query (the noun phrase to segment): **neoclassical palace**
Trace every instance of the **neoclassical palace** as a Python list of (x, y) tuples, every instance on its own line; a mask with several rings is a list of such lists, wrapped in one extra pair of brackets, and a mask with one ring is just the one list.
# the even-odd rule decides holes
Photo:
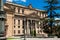
[(45, 10), (40, 10), (33, 8), (31, 4), (30, 3), (28, 7), (21, 5), (15, 4), (10, 2), (6, 2), (4, 5), (4, 11), (6, 12), (6, 16), (5, 27), (5, 33), (6, 37), (19, 36), (24, 36), (24, 32), (27, 36), (31, 36), (31, 31), (35, 30), (36, 34), (36, 36), (43, 36), (47, 37), (47, 34), (43, 32), (44, 31), (40, 28), (43, 26), (42, 21), (41, 19), (45, 18), (47, 15), (47, 14)]

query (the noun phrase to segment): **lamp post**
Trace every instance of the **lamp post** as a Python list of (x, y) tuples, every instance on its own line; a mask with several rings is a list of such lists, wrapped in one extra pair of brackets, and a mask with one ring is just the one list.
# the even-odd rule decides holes
[(0, 0), (0, 11), (3, 11), (3, 0)]
[(3, 0), (0, 0), (0, 37), (1, 39), (0, 40), (4, 40), (4, 36), (5, 28), (4, 29), (5, 25), (5, 21), (4, 23), (5, 19), (5, 13), (3, 9)]

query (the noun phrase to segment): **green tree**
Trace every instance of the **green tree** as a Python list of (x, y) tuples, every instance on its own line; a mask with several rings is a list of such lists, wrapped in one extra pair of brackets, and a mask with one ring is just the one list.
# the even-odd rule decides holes
[[(44, 20), (45, 23), (43, 29), (44, 27), (44, 32), (48, 34), (48, 35), (52, 35), (53, 33), (53, 27), (54, 17), (57, 16), (58, 16), (56, 12), (53, 10), (56, 10), (60, 8), (60, 6), (55, 6), (59, 3), (58, 0), (46, 0), (45, 2), (49, 5), (44, 7), (47, 9), (47, 13), (49, 14), (47, 18), (50, 18), (48, 19), (44, 19), (45, 21)], [(47, 21), (46, 22), (46, 20), (47, 20)], [(47, 24), (47, 25), (46, 26), (46, 24)]]

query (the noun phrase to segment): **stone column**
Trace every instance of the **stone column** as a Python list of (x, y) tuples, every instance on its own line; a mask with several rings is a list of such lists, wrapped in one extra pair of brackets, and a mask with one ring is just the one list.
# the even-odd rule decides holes
[(32, 20), (30, 20), (31, 22), (31, 30), (32, 28)]
[(38, 21), (35, 21), (35, 25), (36, 35), (37, 33), (37, 26), (38, 26), (36, 22)]
[(30, 26), (31, 30), (30, 28), (30, 36), (32, 31), (33, 30), (32, 27), (32, 20), (29, 21), (31, 22)]
[(27, 19), (27, 32), (26, 32), (28, 36), (30, 34), (29, 23)]

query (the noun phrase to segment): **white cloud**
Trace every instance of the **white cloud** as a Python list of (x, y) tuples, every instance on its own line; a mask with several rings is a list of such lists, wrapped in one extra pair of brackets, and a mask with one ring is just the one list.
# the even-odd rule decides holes
[(60, 18), (55, 18), (55, 20), (60, 20)]
[[(7, 0), (5, 0), (10, 2), (14, 1), (19, 2), (20, 0)], [(20, 1), (25, 2), (26, 2), (26, 0), (22, 0)]]
[(26, 0), (21, 0), (22, 2), (26, 2)]
[(14, 0), (5, 0), (11, 2)]

